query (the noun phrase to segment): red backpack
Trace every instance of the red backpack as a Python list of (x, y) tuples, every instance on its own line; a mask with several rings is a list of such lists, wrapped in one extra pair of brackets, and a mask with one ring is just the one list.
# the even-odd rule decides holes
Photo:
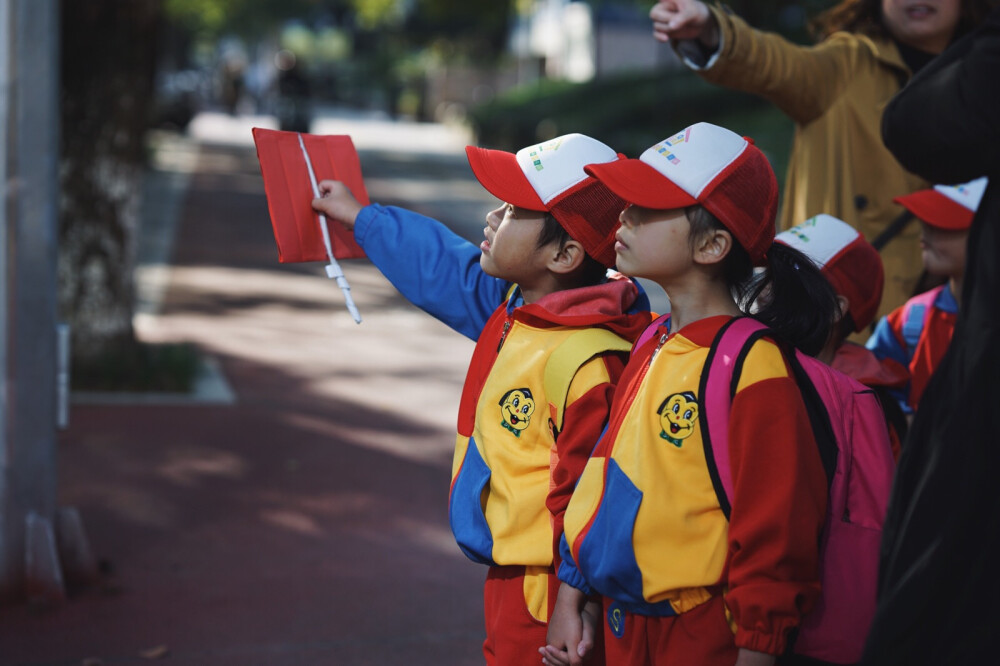
[[(797, 351), (785, 354), (803, 396), (829, 483), (828, 512), (821, 538), (819, 567), (822, 592), (815, 608), (805, 616), (791, 650), (796, 654), (832, 663), (847, 664), (858, 662), (875, 612), (879, 545), (895, 466), (885, 418), (877, 397), (872, 390), (824, 363)], [(722, 328), (711, 346), (701, 387), (702, 437), (709, 442), (713, 460), (709, 460), (710, 471), (722, 509), (729, 516), (733, 491), (727, 437), (731, 401), (737, 387), (744, 359), (755, 341), (770, 332), (765, 325), (750, 317), (737, 317)], [(645, 343), (666, 319), (661, 316), (639, 338), (634, 349)]]

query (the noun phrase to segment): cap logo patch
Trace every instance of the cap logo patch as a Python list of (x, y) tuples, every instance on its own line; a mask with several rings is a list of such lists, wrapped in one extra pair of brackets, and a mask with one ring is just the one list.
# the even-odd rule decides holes
[(682, 132), (671, 138), (663, 141), (657, 148), (657, 152), (674, 164), (679, 164), (681, 160), (669, 149), (687, 141), (690, 137), (691, 129), (689, 127), (686, 131)]
[(562, 137), (538, 145), (529, 151), (529, 158), (536, 171), (540, 171), (544, 169), (540, 154), (546, 151), (554, 152), (559, 148), (562, 142)]
[(589, 178), (583, 169), (586, 164), (610, 162), (617, 159), (617, 154), (611, 148), (596, 140), (580, 134), (569, 134), (523, 148), (516, 153), (515, 158), (522, 175), (544, 206), (552, 206), (555, 199)]
[(953, 186), (937, 185), (934, 188), (938, 193), (945, 196), (969, 210), (976, 212), (989, 180), (985, 177), (982, 177), (963, 184)]
[(838, 218), (825, 214), (821, 214), (812, 217), (777, 235), (775, 239), (802, 252), (821, 268), (859, 237), (858, 231)]
[(789, 234), (794, 236), (804, 242), (809, 243), (809, 237), (800, 226), (796, 226), (791, 228), (787, 230)]

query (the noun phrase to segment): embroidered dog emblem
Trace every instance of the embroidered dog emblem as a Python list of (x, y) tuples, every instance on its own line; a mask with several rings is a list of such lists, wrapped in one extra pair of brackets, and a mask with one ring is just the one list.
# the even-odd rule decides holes
[(661, 431), (659, 436), (679, 448), (684, 440), (692, 434), (699, 415), (699, 409), (696, 396), (692, 392), (686, 391), (668, 396), (660, 406), (657, 412), (660, 418)]
[(535, 409), (535, 404), (530, 389), (526, 388), (509, 390), (499, 401), (502, 419), (501, 424), (504, 428), (518, 437), (529, 425), (531, 416)]

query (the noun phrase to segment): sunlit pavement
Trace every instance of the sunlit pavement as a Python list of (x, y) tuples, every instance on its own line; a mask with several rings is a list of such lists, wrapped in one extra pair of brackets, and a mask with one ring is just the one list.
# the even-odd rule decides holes
[[(78, 399), (71, 411), (69, 428), (60, 435), (60, 505), (77, 507), (105, 574), (100, 584), (78, 591), (62, 606), (38, 613), (18, 606), (0, 610), (0, 665), (177, 663), (194, 665), (481, 664), (483, 567), (468, 562), (455, 546), (447, 526), (446, 509), (458, 398), (472, 344), (407, 304), (366, 260), (342, 262), (364, 322), (357, 326), (345, 310), (340, 292), (318, 264), (279, 265), (249, 128), (273, 123), (268, 117), (197, 116), (187, 137), (163, 137), (149, 185), (155, 191), (156, 225), (144, 228), (137, 330), (145, 341), (192, 342), (217, 365), (229, 399), (150, 404), (127, 399), (104, 405)], [(471, 177), (462, 150), (469, 138), (458, 130), (342, 113), (317, 118), (313, 132), (350, 134), (358, 147), (371, 199), (408, 206), (445, 219), (470, 238), (480, 236), (485, 212), (493, 202)]]

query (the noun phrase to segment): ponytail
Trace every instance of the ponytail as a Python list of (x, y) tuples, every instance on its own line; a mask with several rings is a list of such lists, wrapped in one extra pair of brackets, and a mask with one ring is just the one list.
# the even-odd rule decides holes
[[(794, 346), (811, 356), (817, 355), (822, 349), (832, 333), (839, 310), (835, 291), (818, 267), (800, 251), (782, 243), (773, 243), (767, 253), (767, 269), (756, 275), (746, 289), (739, 292), (737, 297), (740, 308), (769, 327), (780, 341)], [(754, 303), (757, 310), (749, 312)]]

